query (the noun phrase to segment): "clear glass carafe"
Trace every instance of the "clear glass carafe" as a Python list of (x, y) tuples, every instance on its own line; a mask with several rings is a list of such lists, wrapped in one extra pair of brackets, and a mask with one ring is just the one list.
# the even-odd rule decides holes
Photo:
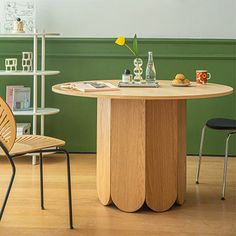
[(148, 52), (148, 60), (146, 70), (146, 78), (145, 78), (147, 83), (155, 83), (156, 79), (156, 72), (153, 58), (153, 54), (152, 52)]

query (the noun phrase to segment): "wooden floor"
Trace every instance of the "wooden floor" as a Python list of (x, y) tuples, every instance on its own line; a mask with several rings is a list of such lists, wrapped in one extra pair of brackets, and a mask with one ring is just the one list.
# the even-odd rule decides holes
[[(72, 230), (67, 229), (68, 225), (68, 216), (66, 182), (66, 169), (65, 160), (62, 155), (45, 157), (45, 211), (40, 210), (39, 175), (39, 166), (32, 166), (29, 158), (20, 158), (16, 160), (17, 174), (5, 213), (0, 224), (0, 236), (57, 235), (57, 236), (68, 235), (94, 235), (98, 236), (135, 235), (202, 235), (236, 235), (236, 158), (229, 158), (228, 181), (227, 180), (226, 200), (221, 202), (220, 197), (223, 166), (223, 158), (204, 158), (203, 161), (200, 186), (195, 184), (196, 157), (189, 157), (187, 163), (187, 192), (186, 201), (183, 206), (175, 206), (169, 211), (162, 213), (156, 213), (144, 207), (136, 213), (125, 213), (120, 211), (113, 206), (105, 207), (100, 204), (97, 197), (96, 188), (95, 168), (96, 162), (95, 155), (71, 155), (74, 216), (74, 224), (76, 229)], [(4, 159), (0, 159), (0, 199), (2, 200), (9, 176), (10, 169), (8, 164)]]

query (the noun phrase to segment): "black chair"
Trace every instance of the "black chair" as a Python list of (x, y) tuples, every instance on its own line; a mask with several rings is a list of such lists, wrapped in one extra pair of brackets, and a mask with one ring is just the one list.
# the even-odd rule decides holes
[(229, 131), (229, 132), (226, 139), (225, 149), (224, 166), (223, 179), (223, 183), (221, 199), (224, 200), (225, 200), (225, 193), (226, 181), (227, 169), (228, 149), (229, 140), (231, 136), (231, 135), (236, 134), (236, 120), (232, 119), (219, 118), (215, 118), (207, 121), (202, 130), (200, 146), (199, 154), (199, 158), (197, 172), (196, 179), (196, 183), (199, 184), (199, 179), (201, 163), (202, 155), (203, 144), (204, 140), (205, 132), (206, 128), (208, 128), (218, 130)]

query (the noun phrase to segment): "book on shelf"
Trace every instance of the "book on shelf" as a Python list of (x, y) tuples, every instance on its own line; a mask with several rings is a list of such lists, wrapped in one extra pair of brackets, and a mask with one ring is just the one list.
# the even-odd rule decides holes
[(30, 107), (30, 87), (19, 87), (17, 88), (13, 88), (13, 99), (12, 110), (15, 111), (21, 111), (28, 110)]
[(119, 88), (111, 83), (107, 82), (103, 82), (89, 81), (80, 81), (82, 82), (77, 82), (65, 83), (61, 85), (62, 88), (66, 88), (80, 91), (84, 92), (88, 92), (105, 91), (115, 91), (119, 90)]
[(13, 89), (16, 88), (22, 88), (25, 86), (21, 85), (8, 85), (10, 86), (6, 86), (6, 102), (9, 106), (12, 110), (13, 108)]

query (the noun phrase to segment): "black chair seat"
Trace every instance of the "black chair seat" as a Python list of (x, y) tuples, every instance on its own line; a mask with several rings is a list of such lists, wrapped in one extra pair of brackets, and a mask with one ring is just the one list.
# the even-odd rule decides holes
[(202, 153), (205, 134), (206, 127), (207, 128), (209, 128), (217, 130), (228, 130), (225, 142), (225, 149), (224, 162), (224, 166), (223, 183), (221, 196), (221, 200), (225, 200), (226, 177), (227, 173), (227, 169), (228, 151), (229, 141), (231, 136), (236, 134), (236, 120), (234, 119), (217, 118), (213, 118), (213, 119), (208, 120), (202, 129), (201, 136), (200, 146), (199, 155), (198, 165), (196, 179), (196, 183), (199, 184), (199, 178), (201, 166)]
[(215, 119), (211, 119), (206, 122), (206, 126), (213, 129), (224, 130), (236, 130), (236, 120), (232, 119), (218, 118), (213, 118)]

